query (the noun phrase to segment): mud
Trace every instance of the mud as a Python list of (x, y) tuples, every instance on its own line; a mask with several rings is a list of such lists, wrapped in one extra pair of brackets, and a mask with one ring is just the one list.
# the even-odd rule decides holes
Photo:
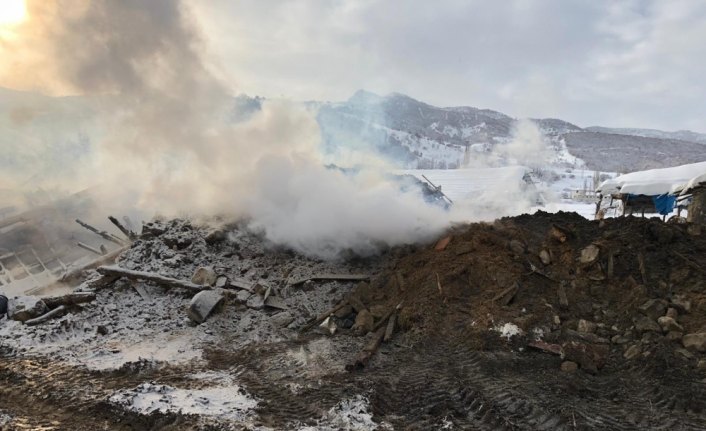
[[(187, 279), (197, 266), (210, 265), (229, 276), (268, 281), (288, 303), (291, 322), (272, 310), (252, 310), (230, 303), (201, 326), (189, 326), (179, 314), (189, 301), (184, 295), (145, 285), (155, 304), (147, 304), (129, 285), (99, 292), (97, 301), (73, 312), (71, 320), (114, 325), (114, 331), (102, 337), (77, 324), (63, 324), (61, 339), (77, 339), (68, 349), (76, 352), (80, 341), (87, 352), (107, 346), (117, 350), (134, 341), (151, 342), (161, 332), (169, 339), (187, 340), (195, 355), (133, 358), (110, 362), (114, 367), (97, 367), (84, 356), (62, 352), (56, 342), (61, 320), (35, 330), (0, 320), (0, 429), (149, 430), (214, 429), (508, 429), (543, 430), (568, 429), (704, 429), (706, 425), (706, 353), (684, 348), (680, 335), (706, 331), (706, 275), (704, 257), (706, 235), (694, 235), (693, 227), (634, 218), (587, 221), (576, 215), (540, 213), (454, 228), (445, 248), (432, 244), (393, 250), (373, 259), (338, 262), (319, 262), (272, 247), (230, 225), (231, 239), (212, 242), (211, 231), (176, 220), (140, 239), (122, 258), (121, 266)], [(321, 330), (299, 333), (305, 323), (350, 293), (373, 313), (376, 324), (395, 309), (399, 324), (390, 341), (384, 342), (364, 368), (349, 372), (345, 368), (374, 334), (359, 336), (349, 327), (357, 312), (349, 307), (335, 317), (336, 334)], [(287, 282), (316, 272), (372, 273), (370, 283), (310, 282), (294, 287)], [(239, 394), (256, 403), (246, 411), (231, 398), (188, 399), (189, 405), (176, 403), (176, 394)], [(652, 321), (669, 312), (683, 331), (645, 330), (644, 318)], [(138, 309), (132, 314), (102, 312), (114, 303)], [(163, 391), (163, 398), (143, 406), (141, 394)], [(535, 347), (538, 340), (558, 348), (561, 356)], [(576, 362), (576, 371), (561, 371), (565, 361)], [(598, 248), (595, 256), (581, 253), (593, 244)], [(149, 318), (133, 323), (149, 308)], [(93, 335), (76, 338), (79, 330)]]

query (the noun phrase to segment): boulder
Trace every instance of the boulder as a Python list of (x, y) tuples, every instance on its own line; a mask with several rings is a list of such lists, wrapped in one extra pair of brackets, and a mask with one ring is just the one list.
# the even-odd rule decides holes
[(675, 295), (671, 300), (673, 306), (674, 306), (684, 313), (688, 313), (691, 309), (691, 300), (687, 299), (685, 295)]
[(672, 331), (683, 332), (683, 328), (674, 318), (667, 316), (663, 316), (658, 319), (658, 323), (662, 329), (666, 333)]
[(216, 273), (213, 268), (209, 267), (200, 267), (195, 270), (191, 280), (194, 284), (203, 285), (213, 286), (216, 282), (218, 277)]
[(544, 249), (540, 251), (539, 256), (539, 257), (541, 261), (544, 265), (548, 265), (551, 264), (551, 256), (549, 252), (545, 249)]
[(662, 332), (662, 329), (658, 323), (650, 318), (646, 316), (639, 316), (634, 321), (635, 329), (640, 333), (652, 331), (650, 332)]
[(197, 323), (203, 323), (208, 317), (224, 300), (224, 296), (222, 292), (213, 290), (205, 290), (195, 294), (190, 303), (188, 311), (188, 317), (193, 321)]
[(31, 296), (20, 296), (9, 299), (7, 306), (7, 314), (9, 319), (15, 320), (23, 322), (40, 316), (46, 313), (48, 309), (45, 303), (39, 298)]
[(577, 331), (583, 333), (593, 333), (596, 331), (597, 325), (593, 322), (582, 319), (580, 319), (577, 326)]
[(639, 307), (639, 311), (646, 316), (654, 320), (658, 319), (659, 317), (664, 316), (667, 309), (667, 301), (660, 299), (650, 299), (643, 304)]
[(579, 260), (581, 264), (587, 266), (593, 264), (598, 258), (600, 251), (599, 247), (594, 244), (590, 244), (590, 245), (581, 250)]
[(696, 350), (700, 352), (706, 352), (706, 332), (702, 332), (700, 333), (693, 333), (684, 335), (682, 339), (682, 343), (686, 349), (691, 349)]
[(595, 373), (605, 365), (610, 350), (608, 345), (590, 344), (583, 343), (572, 341), (562, 343), (562, 358), (566, 360), (578, 363), (585, 372)]

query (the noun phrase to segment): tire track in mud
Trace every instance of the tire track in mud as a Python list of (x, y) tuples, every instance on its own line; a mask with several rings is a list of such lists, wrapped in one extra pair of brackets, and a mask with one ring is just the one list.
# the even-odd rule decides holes
[[(239, 381), (261, 401), (257, 410), (266, 425), (283, 428), (296, 423), (311, 423), (343, 399), (359, 394), (367, 396), (376, 419), (390, 424), (396, 429), (435, 429), (451, 424), (457, 429), (558, 430), (594, 429), (629, 430), (638, 428), (659, 430), (676, 429), (695, 430), (704, 429), (706, 385), (692, 379), (680, 378), (673, 372), (660, 373), (644, 364), (628, 365), (616, 358), (614, 367), (608, 366), (595, 376), (583, 372), (563, 373), (558, 370), (561, 359), (535, 352), (481, 352), (462, 344), (435, 337), (411, 348), (387, 346), (366, 370), (351, 374), (339, 369), (320, 376), (314, 382), (286, 356), (286, 349), (296, 349), (298, 344), (280, 345), (266, 352), (262, 350), (242, 351), (222, 362), (240, 370)], [(292, 392), (292, 385), (304, 388)]]
[(187, 378), (192, 369), (152, 368), (99, 372), (52, 361), (46, 358), (34, 358), (2, 356), (0, 360), (0, 410), (13, 416), (11, 424), (0, 428), (16, 430), (93, 430), (106, 429), (115, 430), (158, 429), (164, 426), (196, 423), (196, 419), (183, 415), (167, 413), (156, 413), (145, 415), (127, 411), (106, 401), (118, 389), (131, 388), (142, 382), (157, 378), (162, 381), (186, 385), (199, 383)]

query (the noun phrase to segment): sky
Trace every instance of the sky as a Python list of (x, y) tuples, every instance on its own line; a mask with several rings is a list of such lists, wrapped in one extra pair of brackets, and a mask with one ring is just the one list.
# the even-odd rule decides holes
[[(210, 71), (219, 77), (231, 93), (295, 100), (344, 101), (360, 88), (380, 94), (398, 92), (437, 106), (471, 106), (497, 110), (515, 117), (558, 117), (581, 126), (637, 127), (670, 130), (687, 129), (706, 133), (706, 0), (306, 0), (181, 0), (183, 14), (196, 34), (186, 35), (187, 44), (198, 40), (198, 53)], [(49, 73), (60, 74), (74, 69), (70, 61), (100, 63), (101, 57), (119, 63), (112, 55), (150, 48), (150, 37), (126, 36), (111, 52), (89, 34), (74, 34), (70, 40), (61, 39), (53, 25), (57, 14), (70, 21), (72, 14), (85, 10), (89, 0), (32, 1), (31, 10), (44, 12), (29, 19), (40, 24), (23, 27), (23, 45), (13, 38), (13, 21), (17, 20), (16, 6), (30, 0), (0, 0), (0, 69), (30, 84), (40, 83)], [(138, 23), (141, 7), (146, 16), (155, 11), (157, 27), (169, 18), (158, 15), (165, 2), (128, 2), (134, 10), (106, 25), (121, 30), (123, 17)], [(13, 82), (0, 78), (0, 86), (18, 88)], [(54, 85), (54, 93), (76, 89)], [(95, 48), (91, 51), (74, 48), (83, 45)], [(85, 78), (95, 76), (89, 66)], [(101, 27), (88, 27), (86, 31), (97, 31)]]
[(467, 105), (498, 110), (517, 117), (556, 117), (584, 126), (641, 127), (669, 130), (688, 129), (706, 133), (706, 2), (695, 0), (514, 0), (500, 1), (478, 0), (308, 0), (286, 1), (262, 0), (212, 0), (208, 2), (189, 1), (207, 47), (209, 62), (237, 93), (302, 100), (345, 100), (359, 88), (382, 94), (399, 92), (437, 106)]

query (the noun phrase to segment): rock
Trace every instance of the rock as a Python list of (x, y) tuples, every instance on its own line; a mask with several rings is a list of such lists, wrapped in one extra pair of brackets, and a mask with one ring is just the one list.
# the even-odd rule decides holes
[(589, 344), (572, 341), (562, 343), (562, 357), (567, 360), (577, 362), (583, 370), (593, 373), (595, 373), (604, 366), (609, 352), (609, 345)]
[(676, 308), (670, 307), (667, 309), (666, 316), (676, 320), (678, 316), (678, 312)]
[(706, 332), (699, 333), (693, 333), (684, 335), (682, 339), (682, 343), (685, 348), (699, 351), (700, 352), (706, 352)]
[(657, 322), (646, 316), (641, 316), (634, 319), (634, 324), (637, 331), (641, 333), (650, 331), (655, 332), (661, 332), (662, 330), (660, 326)]
[(352, 328), (356, 333), (361, 334), (365, 334), (373, 330), (374, 324), (374, 319), (371, 313), (367, 310), (363, 310), (358, 313), (356, 317), (355, 322)]
[(685, 313), (689, 312), (691, 308), (691, 300), (687, 299), (685, 295), (674, 295), (674, 296), (671, 300), (672, 304), (677, 308)]
[(214, 310), (218, 306), (223, 302), (224, 296), (222, 292), (214, 290), (205, 290), (196, 294), (191, 300), (187, 314), (191, 320), (197, 323), (203, 323)]
[(287, 311), (283, 311), (274, 315), (270, 318), (271, 323), (276, 326), (281, 327), (286, 327), (294, 321), (294, 317), (291, 313)]
[(581, 250), (579, 261), (581, 264), (587, 266), (593, 264), (597, 260), (600, 253), (599, 247), (594, 244), (590, 244), (590, 245)]
[(540, 251), (539, 256), (540, 260), (544, 265), (548, 265), (551, 264), (551, 256), (549, 252), (545, 249), (544, 249)]
[(683, 337), (683, 332), (675, 331), (671, 331), (666, 334), (666, 339), (670, 341), (680, 341)]
[(220, 288), (224, 288), (226, 285), (228, 281), (227, 277), (225, 276), (218, 276), (215, 283), (215, 287)]
[(661, 334), (662, 333), (648, 331), (643, 334), (641, 339), (641, 343), (647, 345), (645, 344), (650, 344), (658, 341), (662, 339), (663, 338)]
[(578, 365), (576, 362), (568, 361), (563, 361), (560, 368), (562, 372), (574, 372), (578, 369)]
[(667, 316), (663, 316), (658, 319), (658, 324), (662, 327), (663, 332), (668, 333), (666, 332), (674, 331), (683, 332), (683, 327), (677, 323), (675, 319), (671, 317)]
[(38, 317), (46, 313), (48, 309), (45, 303), (39, 298), (31, 296), (20, 296), (9, 299), (7, 306), (7, 314), (9, 319), (23, 322), (33, 318)]
[(664, 316), (668, 305), (666, 301), (661, 299), (650, 299), (643, 304), (639, 307), (639, 311), (643, 314), (649, 317), (654, 320), (658, 319), (659, 317)]
[(526, 249), (525, 245), (520, 241), (515, 239), (514, 239), (510, 241), (509, 246), (510, 250), (517, 255), (521, 255), (520, 256), (524, 254)]
[(192, 277), (191, 281), (196, 284), (201, 285), (213, 286), (217, 280), (217, 275), (212, 267), (198, 267), (195, 271)]
[(281, 297), (271, 295), (264, 299), (264, 305), (268, 307), (284, 310), (288, 308), (288, 307), (284, 300)]
[(624, 352), (623, 357), (627, 360), (631, 360), (637, 358), (642, 352), (641, 348), (639, 344), (636, 344), (631, 346)]
[(165, 245), (173, 249), (180, 250), (184, 249), (193, 243), (193, 236), (181, 232), (177, 233), (173, 233), (169, 232), (171, 233), (164, 234), (161, 238)]
[(331, 335), (334, 335), (338, 328), (334, 319), (329, 316), (318, 326), (327, 332)]
[(252, 309), (259, 310), (263, 309), (265, 306), (265, 301), (263, 297), (257, 294), (252, 294), (246, 301), (246, 305), (247, 307)]
[(706, 370), (706, 359), (700, 359), (697, 363), (696, 367), (701, 370)]
[(583, 333), (594, 333), (596, 330), (597, 325), (593, 322), (582, 319), (580, 319), (577, 326), (577, 331)]
[(204, 237), (204, 240), (209, 244), (213, 244), (224, 241), (227, 235), (224, 229), (213, 228), (208, 230), (208, 231)]

